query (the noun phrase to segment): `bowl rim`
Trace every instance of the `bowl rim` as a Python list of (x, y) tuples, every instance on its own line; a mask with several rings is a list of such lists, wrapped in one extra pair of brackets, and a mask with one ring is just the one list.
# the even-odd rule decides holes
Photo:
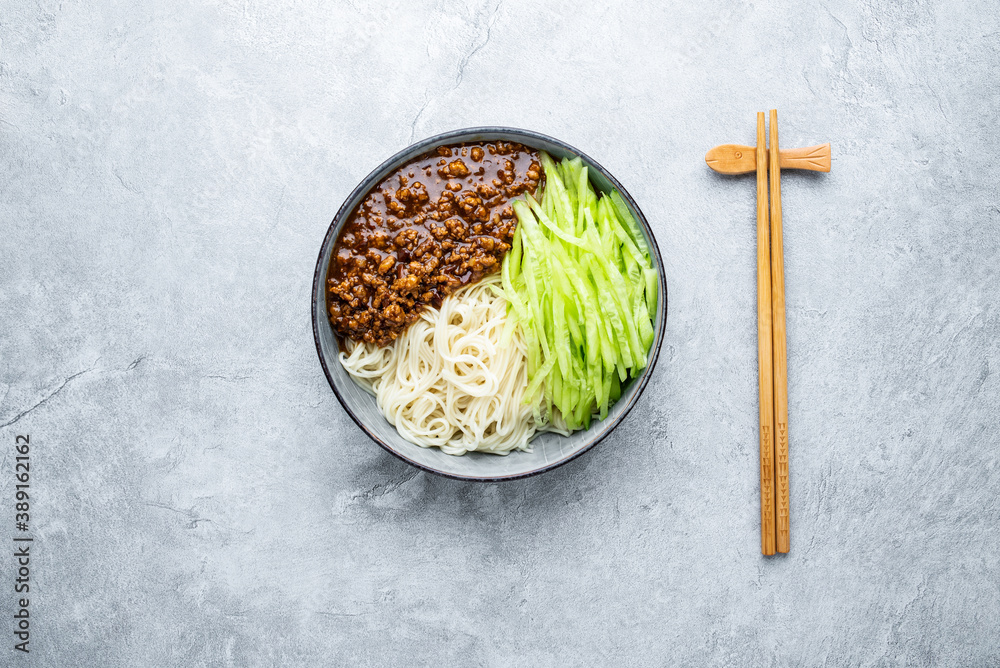
[[(592, 450), (620, 425), (638, 401), (646, 387), (658, 360), (663, 341), (668, 311), (668, 292), (664, 267), (659, 247), (651, 227), (638, 205), (621, 183), (605, 168), (585, 153), (563, 141), (535, 131), (503, 126), (477, 126), (446, 131), (427, 137), (400, 150), (377, 166), (348, 194), (329, 226), (320, 248), (312, 284), (311, 309), (314, 343), (325, 376), (338, 401), (357, 426), (372, 440), (392, 455), (421, 470), (450, 479), (480, 482), (500, 482), (527, 478), (549, 471), (565, 464)], [(581, 158), (586, 164), (598, 170), (622, 196), (637, 215), (639, 222), (651, 243), (651, 249), (656, 258), (662, 301), (663, 316), (657, 329), (653, 349), (647, 365), (638, 379), (639, 385), (624, 407), (609, 426), (589, 443), (570, 455), (532, 470), (509, 475), (489, 476), (476, 476), (464, 475), (438, 469), (411, 459), (378, 437), (352, 410), (336, 385), (321, 348), (317, 306), (320, 281), (324, 280), (327, 268), (323, 262), (325, 249), (354, 207), (347, 207), (357, 196), (366, 194), (402, 161), (449, 142), (471, 141), (466, 136), (476, 134), (497, 134), (534, 148), (532, 140), (550, 143)], [(329, 319), (324, 317), (323, 321), (329, 326)]]

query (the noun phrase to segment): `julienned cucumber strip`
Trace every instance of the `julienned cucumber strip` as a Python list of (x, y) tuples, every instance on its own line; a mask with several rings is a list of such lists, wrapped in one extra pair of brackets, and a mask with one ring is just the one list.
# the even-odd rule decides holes
[(632, 237), (639, 249), (647, 259), (648, 263), (650, 256), (649, 249), (638, 225), (621, 195), (617, 191), (613, 191), (611, 195), (611, 200), (619, 217), (630, 231)]
[(526, 201), (514, 201), (513, 208), (519, 222), (511, 248), (502, 267), (502, 286), (509, 303), (506, 341), (515, 325), (522, 329), (528, 353), (528, 385), (524, 400), (534, 405), (535, 415), (557, 410), (569, 430), (588, 428), (593, 416), (606, 417), (610, 406), (621, 397), (622, 384), (646, 366), (655, 331), (658, 274), (651, 266), (649, 247), (626, 203), (617, 191), (599, 197), (589, 180), (589, 171), (579, 157), (557, 163), (544, 152), (540, 158), (545, 172), (546, 190), (538, 202), (529, 194)]
[(648, 311), (651, 317), (655, 318), (658, 294), (657, 289), (657, 272), (651, 268), (644, 269), (645, 281), (645, 295)]

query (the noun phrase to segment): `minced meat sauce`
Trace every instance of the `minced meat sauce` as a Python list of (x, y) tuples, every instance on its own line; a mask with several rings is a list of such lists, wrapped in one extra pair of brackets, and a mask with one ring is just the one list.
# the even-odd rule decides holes
[(543, 175), (537, 152), (519, 144), (499, 141), (442, 146), (404, 165), (372, 190), (352, 213), (335, 244), (327, 277), (329, 316), (339, 336), (383, 346), (394, 340), (428, 306), (439, 307), (443, 298), (461, 286), (498, 270), (511, 244), (516, 222), (509, 200), (536, 189)]

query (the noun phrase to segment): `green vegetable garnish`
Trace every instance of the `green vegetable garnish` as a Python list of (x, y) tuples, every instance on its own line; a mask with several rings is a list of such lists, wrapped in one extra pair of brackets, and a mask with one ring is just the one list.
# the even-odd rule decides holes
[(588, 427), (593, 415), (605, 418), (611, 405), (620, 398), (623, 383), (646, 366), (654, 335), (654, 321), (657, 304), (657, 272), (651, 265), (649, 247), (624, 199), (617, 191), (599, 197), (588, 179), (588, 171), (580, 158), (555, 163), (546, 153), (540, 154), (547, 184), (540, 202), (529, 196), (512, 204), (519, 223), (502, 269), (503, 288), (509, 303), (506, 337), (520, 324), (528, 350), (528, 386), (524, 400), (536, 406), (536, 411), (557, 409), (569, 431)]

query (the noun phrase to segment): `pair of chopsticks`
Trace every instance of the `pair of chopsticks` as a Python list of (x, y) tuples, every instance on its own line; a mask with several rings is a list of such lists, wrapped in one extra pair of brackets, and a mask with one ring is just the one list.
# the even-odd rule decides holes
[(757, 147), (725, 145), (714, 148), (706, 156), (706, 161), (713, 170), (728, 174), (756, 172), (757, 194), (757, 249), (760, 473), (761, 549), (763, 554), (787, 553), (790, 548), (788, 442), (788, 406), (785, 305), (780, 174), (783, 167), (829, 172), (830, 168), (830, 144), (779, 152), (777, 110), (770, 110), (770, 143), (766, 142), (764, 112), (757, 113)]
[[(776, 110), (770, 110), (770, 147), (765, 151), (765, 121), (763, 112), (758, 112), (756, 153), (758, 253), (758, 327), (761, 477), (762, 551), (765, 555), (789, 551), (790, 543), (787, 423), (787, 371), (782, 226), (780, 190), (780, 164)], [(768, 184), (770, 197), (770, 221), (768, 207)], [(770, 226), (770, 248), (768, 237)]]

